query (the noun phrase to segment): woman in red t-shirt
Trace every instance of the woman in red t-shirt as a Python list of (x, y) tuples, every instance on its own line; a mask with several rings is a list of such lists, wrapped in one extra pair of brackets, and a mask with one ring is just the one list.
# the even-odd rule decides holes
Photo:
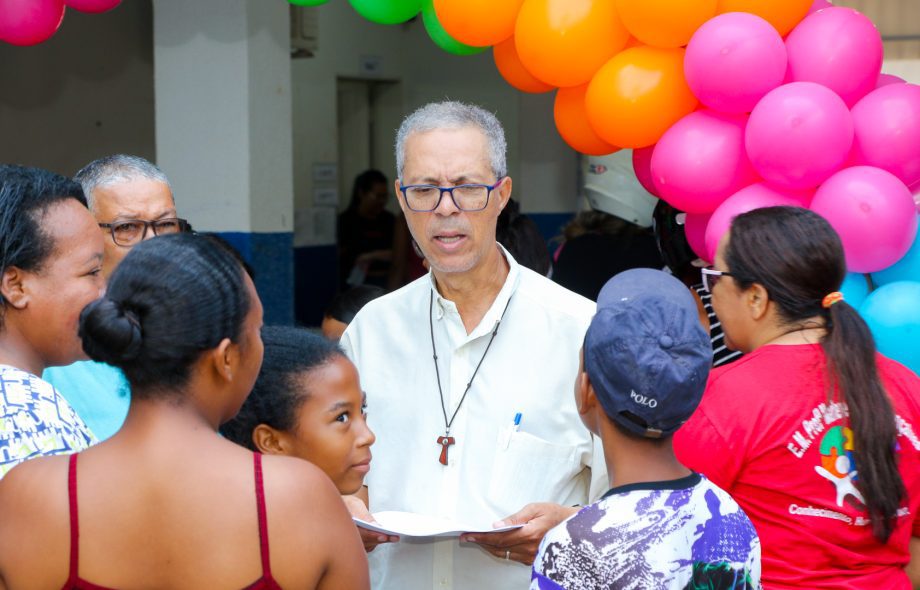
[(838, 291), (847, 271), (840, 239), (825, 219), (803, 208), (777, 207), (757, 210), (737, 217), (717, 250), (714, 268), (704, 269), (704, 278), (730, 347), (746, 353), (740, 360), (712, 372), (702, 403), (689, 422), (675, 434), (675, 449), (681, 461), (732, 494), (754, 523), (763, 544), (763, 583), (766, 588), (909, 588), (920, 579), (911, 569), (911, 548), (920, 547), (920, 451), (920, 379), (909, 370), (877, 353), (867, 325)]

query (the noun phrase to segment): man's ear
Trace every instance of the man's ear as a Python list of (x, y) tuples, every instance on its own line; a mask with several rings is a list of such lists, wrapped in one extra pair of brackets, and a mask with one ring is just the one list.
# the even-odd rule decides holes
[(745, 300), (748, 306), (752, 319), (760, 321), (767, 313), (770, 301), (768, 293), (764, 286), (758, 283), (755, 283), (748, 288), (745, 294)]
[(264, 454), (271, 455), (287, 455), (287, 437), (282, 433), (263, 423), (256, 426), (252, 434), (252, 441), (256, 448)]
[(25, 284), (26, 280), (26, 273), (22, 270), (14, 266), (10, 266), (5, 270), (0, 278), (0, 294), (2, 294), (4, 302), (9, 306), (15, 309), (23, 309), (28, 305), (29, 299), (28, 291)]
[(512, 193), (512, 180), (510, 177), (506, 176), (503, 182), (496, 191), (499, 197), (499, 211), (503, 210), (509, 201)]
[(405, 200), (400, 189), (401, 180), (398, 177), (394, 182), (394, 194), (396, 197), (397, 202), (405, 217), (406, 213)]

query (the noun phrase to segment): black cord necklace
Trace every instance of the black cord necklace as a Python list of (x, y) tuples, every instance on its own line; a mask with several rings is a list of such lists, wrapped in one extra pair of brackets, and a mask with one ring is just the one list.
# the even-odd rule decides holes
[(482, 356), (465, 388), (460, 400), (449, 420), (448, 418), (439, 373), (438, 360), (433, 331), (433, 289), (430, 296), (429, 313), (429, 322), (434, 365), (435, 367), (440, 400), (445, 426), (445, 435), (437, 437), (437, 443), (442, 446), (439, 461), (443, 465), (448, 465), (448, 448), (456, 442), (454, 437), (450, 436), (450, 429), (454, 421), (488, 352), (497, 334), (500, 325), (511, 301), (510, 297), (494, 327), (490, 339)]

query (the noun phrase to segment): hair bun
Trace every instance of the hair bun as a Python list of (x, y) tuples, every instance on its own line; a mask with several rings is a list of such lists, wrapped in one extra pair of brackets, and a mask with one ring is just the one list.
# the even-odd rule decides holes
[(104, 297), (87, 305), (81, 313), (79, 333), (83, 343), (84, 351), (94, 360), (120, 367), (125, 363), (138, 357), (142, 344), (142, 333), (140, 319), (134, 311), (127, 309), (118, 301)]

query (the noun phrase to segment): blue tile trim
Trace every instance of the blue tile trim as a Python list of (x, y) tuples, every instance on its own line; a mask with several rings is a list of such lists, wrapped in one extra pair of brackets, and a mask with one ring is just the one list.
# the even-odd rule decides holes
[(337, 245), (331, 245), (294, 248), (294, 270), (295, 318), (298, 324), (306, 326), (317, 326), (321, 323), (324, 312), (336, 293), (338, 279)]
[(264, 308), (264, 321), (266, 325), (289, 325), (294, 323), (294, 292), (293, 233), (287, 232), (273, 233), (219, 232), (220, 236), (236, 248), (254, 270), (256, 287)]

